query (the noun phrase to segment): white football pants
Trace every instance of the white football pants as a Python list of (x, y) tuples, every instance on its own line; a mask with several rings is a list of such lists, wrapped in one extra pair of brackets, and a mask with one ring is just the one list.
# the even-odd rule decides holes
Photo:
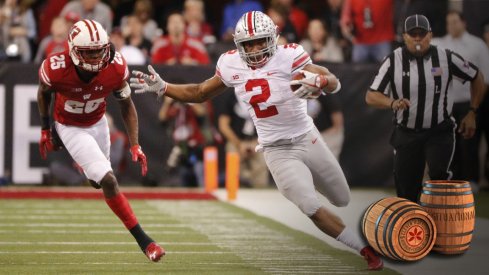
[(343, 172), (338, 162), (327, 146), (318, 130), (314, 127), (311, 131), (294, 140), (281, 140), (263, 147), (265, 159), (271, 173), (280, 192), (288, 199), (299, 207), (303, 213), (310, 217), (322, 206), (317, 196), (316, 189), (329, 200), (334, 206), (346, 206), (350, 200), (350, 190)]
[(106, 117), (104, 115), (100, 120), (93, 125), (88, 127), (82, 127), (65, 125), (55, 122), (55, 125), (57, 132), (65, 147), (76, 163), (82, 167), (85, 174), (88, 179), (99, 183), (106, 174), (110, 171), (112, 171), (110, 160), (110, 139), (109, 130)]

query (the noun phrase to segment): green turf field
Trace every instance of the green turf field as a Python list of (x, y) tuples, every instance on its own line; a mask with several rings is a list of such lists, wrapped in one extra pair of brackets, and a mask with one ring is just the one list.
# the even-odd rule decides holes
[[(226, 203), (217, 201), (157, 201), (132, 200), (131, 204), (144, 229), (166, 249), (167, 253), (162, 262), (154, 263), (148, 261), (131, 236), (102, 200), (0, 200), (0, 274), (222, 274), (368, 274), (365, 263), (361, 257), (345, 251), (335, 249), (310, 236)], [(396, 274), (391, 270), (385, 269), (372, 274)]]

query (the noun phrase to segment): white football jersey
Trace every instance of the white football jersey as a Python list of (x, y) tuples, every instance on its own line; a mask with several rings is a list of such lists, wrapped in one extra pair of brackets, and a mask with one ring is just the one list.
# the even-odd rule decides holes
[(227, 87), (234, 87), (237, 98), (246, 104), (247, 109), (254, 122), (257, 131), (259, 143), (263, 145), (269, 144), (282, 139), (290, 139), (309, 132), (314, 126), (312, 118), (307, 115), (307, 100), (298, 98), (294, 96), (290, 87), (292, 76), (296, 74), (307, 64), (313, 63), (301, 45), (293, 44), (279, 46), (272, 58), (261, 68), (252, 69), (241, 59), (237, 50), (230, 51), (221, 55), (217, 63), (216, 73)]

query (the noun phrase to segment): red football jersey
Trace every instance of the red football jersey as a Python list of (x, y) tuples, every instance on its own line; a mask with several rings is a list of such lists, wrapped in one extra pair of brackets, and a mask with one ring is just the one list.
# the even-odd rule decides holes
[(97, 122), (105, 114), (106, 108), (106, 102), (105, 98), (114, 91), (120, 89), (129, 76), (129, 71), (125, 60), (120, 53), (116, 52), (114, 59), (106, 68), (102, 70), (88, 83), (81, 80), (76, 72), (75, 66), (69, 56), (69, 51), (65, 51), (51, 55), (44, 60), (39, 70), (39, 79), (46, 85), (50, 86), (55, 92), (55, 96), (54, 119), (60, 123), (67, 125), (80, 126), (90, 126)]

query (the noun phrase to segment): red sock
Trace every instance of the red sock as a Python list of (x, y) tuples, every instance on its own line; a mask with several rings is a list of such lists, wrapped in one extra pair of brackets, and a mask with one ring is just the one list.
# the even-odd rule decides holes
[(124, 224), (128, 231), (138, 224), (137, 218), (135, 216), (126, 198), (122, 193), (118, 193), (117, 195), (111, 198), (105, 200), (108, 205)]

